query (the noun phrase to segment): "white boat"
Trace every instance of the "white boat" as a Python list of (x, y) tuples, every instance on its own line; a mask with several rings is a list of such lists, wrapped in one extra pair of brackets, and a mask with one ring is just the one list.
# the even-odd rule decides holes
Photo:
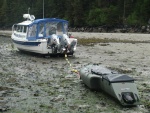
[(12, 33), (11, 37), (14, 44), (17, 48), (18, 50), (22, 50), (36, 53), (45, 54), (55, 54), (60, 53), (64, 54), (65, 53), (73, 55), (74, 52), (76, 51), (77, 39), (73, 38), (70, 38), (68, 35), (68, 21), (61, 19), (53, 18), (35, 19), (34, 15), (26, 14), (24, 14), (23, 17), (27, 20), (20, 23), (14, 24), (12, 28)]

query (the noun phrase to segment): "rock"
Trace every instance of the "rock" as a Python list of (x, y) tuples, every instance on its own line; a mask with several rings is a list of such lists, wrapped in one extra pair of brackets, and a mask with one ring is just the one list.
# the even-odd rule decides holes
[(89, 105), (85, 105), (87, 104), (83, 105), (78, 105), (79, 108), (87, 108), (91, 106)]
[(0, 101), (0, 112), (5, 112), (10, 109), (9, 106), (5, 105), (8, 103), (4, 101)]
[(39, 96), (40, 91), (38, 89), (36, 92), (35, 90), (34, 96)]
[(55, 97), (50, 100), (54, 102), (63, 101), (64, 100), (64, 96), (62, 95), (58, 95), (58, 97)]
[(71, 78), (75, 78), (74, 77), (73, 75), (68, 75), (64, 77), (67, 79)]

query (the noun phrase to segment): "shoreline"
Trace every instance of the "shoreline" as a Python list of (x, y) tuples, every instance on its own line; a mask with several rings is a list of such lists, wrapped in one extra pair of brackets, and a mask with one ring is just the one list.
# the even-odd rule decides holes
[(68, 32), (70, 33), (76, 38), (93, 38), (108, 39), (113, 39), (126, 40), (141, 41), (150, 41), (150, 34), (146, 34), (136, 33), (95, 33), (81, 32)]
[[(114, 39), (125, 40), (140, 41), (146, 41), (150, 42), (150, 34), (133, 33), (99, 33), (83, 32), (67, 32), (70, 34), (74, 37), (77, 38), (92, 38), (107, 39)], [(0, 30), (0, 36), (8, 37), (12, 37), (11, 36), (12, 31), (6, 30)]]
[(6, 30), (0, 30), (0, 36), (9, 37), (11, 37), (12, 31)]

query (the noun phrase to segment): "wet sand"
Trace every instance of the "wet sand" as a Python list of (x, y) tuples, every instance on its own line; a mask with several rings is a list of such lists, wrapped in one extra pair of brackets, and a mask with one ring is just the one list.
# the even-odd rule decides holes
[(0, 111), (8, 113), (13, 113), (17, 112), (24, 113), (34, 113), (32, 112), (43, 113), (47, 112), (50, 113), (78, 113), (82, 112), (86, 113), (101, 112), (136, 113), (145, 113), (150, 111), (150, 67), (150, 51), (149, 34), (114, 34), (104, 33), (95, 35), (90, 33), (71, 33), (75, 37), (88, 38), (92, 38), (96, 36), (98, 38), (125, 38), (133, 40), (147, 41), (148, 43), (105, 43), (92, 44), (88, 46), (84, 46), (80, 44), (77, 46), (77, 50), (73, 57), (68, 57), (74, 68), (78, 70), (83, 66), (90, 63), (98, 63), (103, 65), (109, 67), (113, 68), (134, 78), (138, 89), (141, 100), (141, 104), (140, 106), (128, 108), (120, 106), (120, 104), (109, 96), (102, 92), (92, 91), (84, 85), (80, 79), (78, 79), (76, 74), (71, 72), (69, 66), (66, 61), (64, 57), (48, 57), (44, 58), (37, 54), (25, 53), (19, 52), (13, 45), (11, 39), (6, 37), (0, 36), (0, 73), (1, 77), (0, 82)]
[(135, 33), (137, 34), (133, 33), (94, 33), (80, 32), (71, 32), (69, 33), (73, 35), (72, 36), (80, 38), (93, 38), (108, 39), (113, 39), (126, 40), (141, 41), (146, 41), (150, 42), (150, 34), (141, 34)]

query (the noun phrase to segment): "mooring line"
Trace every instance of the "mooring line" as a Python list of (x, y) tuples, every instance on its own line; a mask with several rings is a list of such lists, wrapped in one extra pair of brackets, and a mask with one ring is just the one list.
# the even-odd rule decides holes
[(70, 67), (71, 72), (72, 72), (76, 73), (78, 78), (80, 78), (80, 76), (79, 71), (73, 68), (69, 60), (68, 59), (67, 54), (65, 54), (65, 59), (69, 65)]

